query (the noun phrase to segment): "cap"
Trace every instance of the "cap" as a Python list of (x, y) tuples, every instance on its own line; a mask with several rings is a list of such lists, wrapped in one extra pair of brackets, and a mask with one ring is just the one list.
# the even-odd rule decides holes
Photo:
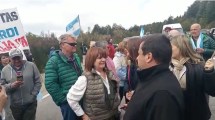
[(21, 50), (17, 48), (13, 48), (15, 49), (11, 49), (9, 53), (9, 57), (12, 58), (19, 56), (19, 57), (23, 57)]

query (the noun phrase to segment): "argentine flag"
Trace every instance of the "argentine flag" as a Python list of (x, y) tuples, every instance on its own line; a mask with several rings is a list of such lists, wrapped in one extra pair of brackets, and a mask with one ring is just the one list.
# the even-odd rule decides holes
[(77, 17), (66, 26), (66, 31), (67, 33), (72, 34), (72, 36), (77, 38), (80, 34), (81, 29), (80, 25), (79, 14)]
[(141, 26), (140, 37), (143, 37), (144, 35), (144, 30), (143, 26)]

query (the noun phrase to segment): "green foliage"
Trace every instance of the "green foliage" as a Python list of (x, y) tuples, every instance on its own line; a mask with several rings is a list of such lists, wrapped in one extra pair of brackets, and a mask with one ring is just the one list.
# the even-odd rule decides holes
[(58, 42), (56, 37), (54, 37), (54, 35), (51, 37), (45, 37), (37, 36), (31, 33), (27, 33), (26, 35), (30, 48), (31, 51), (34, 59), (37, 66), (41, 73), (42, 72), (43, 72), (45, 66), (48, 59), (49, 52), (51, 47), (53, 46), (57, 49), (59, 48), (58, 46)]
[[(193, 23), (197, 23), (201, 24), (202, 28), (210, 28), (215, 27), (215, 24), (211, 24), (214, 23), (215, 19), (215, 10), (214, 5), (215, 7), (215, 1), (195, 1), (188, 9), (185, 13), (183, 17), (184, 20), (182, 22), (186, 24), (182, 24), (183, 28), (185, 28), (187, 31), (188, 29), (186, 28), (190, 27), (190, 25)], [(187, 23), (192, 23), (190, 24)]]
[[(183, 16), (179, 16), (175, 18), (171, 16), (162, 22), (154, 22), (151, 24), (143, 25), (144, 27), (145, 33), (149, 32), (150, 33), (161, 33), (163, 25), (166, 24), (177, 23), (181, 23), (184, 29), (184, 31), (189, 31), (190, 27), (193, 23), (200, 23), (203, 29), (204, 28), (210, 28), (215, 27), (215, 2), (213, 1), (195, 1), (188, 9), (184, 14)], [(78, 38), (77, 52), (81, 59), (82, 59), (81, 46), (82, 42), (87, 45), (89, 45), (90, 41), (94, 41), (105, 40), (112, 38), (114, 40), (113, 43), (116, 44), (123, 40), (123, 38), (128, 37), (135, 36), (139, 36), (140, 32), (140, 26), (136, 25), (133, 26), (128, 29), (126, 29), (122, 26), (115, 23), (111, 26), (109, 25), (102, 27), (97, 24), (93, 27), (92, 31), (90, 33), (90, 28), (88, 28), (88, 32), (84, 34), (81, 30), (81, 34)], [(51, 47), (54, 46), (58, 49), (58, 42), (56, 36), (55, 38), (55, 34), (51, 33), (51, 37), (46, 37), (48, 36), (43, 33), (42, 31), (40, 36), (37, 36), (29, 32), (26, 36), (28, 40), (30, 47), (32, 53), (36, 63), (41, 72), (42, 72), (48, 59), (48, 55)]]
[(186, 11), (184, 17), (189, 18), (194, 18), (192, 17), (196, 18), (197, 13), (198, 9), (199, 11), (200, 1), (198, 1), (194, 2), (190, 7), (188, 7), (187, 13)]

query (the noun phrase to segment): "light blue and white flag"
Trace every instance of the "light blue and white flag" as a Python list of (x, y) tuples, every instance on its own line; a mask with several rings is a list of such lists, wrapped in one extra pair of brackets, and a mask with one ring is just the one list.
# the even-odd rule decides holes
[(140, 37), (143, 37), (144, 35), (144, 30), (143, 26), (141, 26)]
[(80, 25), (79, 14), (77, 17), (66, 26), (66, 31), (67, 33), (72, 34), (72, 36), (77, 38), (80, 34), (81, 29)]

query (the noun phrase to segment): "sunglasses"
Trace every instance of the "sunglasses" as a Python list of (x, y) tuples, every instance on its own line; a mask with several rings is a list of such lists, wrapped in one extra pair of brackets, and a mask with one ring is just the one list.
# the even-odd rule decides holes
[(73, 47), (77, 45), (77, 43), (72, 43), (64, 42), (62, 43), (67, 43), (68, 45), (73, 46)]

